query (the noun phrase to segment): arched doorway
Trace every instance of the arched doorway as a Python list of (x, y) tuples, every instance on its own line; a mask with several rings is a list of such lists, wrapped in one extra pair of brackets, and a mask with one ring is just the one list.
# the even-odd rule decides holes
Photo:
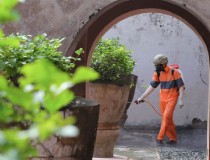
[[(209, 54), (210, 52), (210, 33), (203, 23), (196, 17), (196, 15), (190, 12), (186, 9), (184, 5), (183, 6), (179, 6), (175, 4), (168, 2), (160, 0), (148, 0), (134, 1), (124, 0), (115, 2), (101, 10), (99, 13), (92, 17), (88, 22), (81, 30), (67, 51), (67, 55), (71, 55), (75, 50), (81, 47), (84, 49), (85, 53), (82, 58), (80, 64), (84, 65), (88, 65), (90, 56), (96, 44), (103, 34), (112, 26), (121, 20), (133, 15), (150, 12), (162, 13), (170, 15), (175, 17), (179, 19), (190, 27), (199, 36), (206, 46)], [(81, 96), (85, 97), (85, 84), (75, 87), (75, 92)], [(209, 146), (208, 148), (208, 154), (209, 152)], [(209, 132), (208, 135), (209, 138)], [(209, 139), (208, 142), (209, 145)], [(208, 111), (209, 113), (209, 108)]]
[[(177, 106), (174, 113), (174, 120), (177, 127), (178, 128), (185, 126), (190, 126), (194, 125), (193, 120), (198, 119), (204, 124), (206, 125), (207, 120), (208, 102), (208, 77), (209, 67), (208, 53), (205, 45), (195, 33), (188, 26), (178, 19), (172, 16), (160, 13), (150, 12), (152, 13), (143, 13), (132, 16), (122, 20), (109, 29), (102, 37), (102, 39), (119, 37), (121, 43), (125, 45), (128, 49), (132, 51), (132, 56), (136, 63), (132, 74), (138, 75), (138, 79), (133, 101), (134, 100), (140, 97), (149, 85), (154, 68), (152, 61), (155, 55), (159, 53), (164, 53), (169, 59), (168, 65), (175, 63), (179, 65), (184, 75), (186, 91), (184, 101), (185, 107), (181, 110)], [(141, 105), (137, 105), (131, 102), (127, 114), (128, 116), (126, 120), (125, 126), (130, 127), (136, 127), (144, 129), (149, 128), (153, 129), (156, 128), (158, 129), (160, 124), (160, 116), (151, 110), (147, 103), (142, 103)], [(155, 108), (159, 110), (159, 89), (157, 89), (147, 98)]]

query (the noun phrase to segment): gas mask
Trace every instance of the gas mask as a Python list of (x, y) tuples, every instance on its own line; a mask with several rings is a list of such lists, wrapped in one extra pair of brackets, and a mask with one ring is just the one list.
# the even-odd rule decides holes
[(157, 65), (155, 67), (155, 71), (159, 73), (162, 71), (165, 71), (162, 64)]

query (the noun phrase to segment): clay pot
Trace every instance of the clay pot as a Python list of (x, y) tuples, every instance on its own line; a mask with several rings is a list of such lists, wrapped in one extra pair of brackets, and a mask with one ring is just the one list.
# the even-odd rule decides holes
[(95, 82), (93, 83), (89, 83), (89, 88), (87, 96), (88, 99), (96, 100), (100, 105), (99, 118), (97, 132), (96, 141), (94, 151), (94, 157), (108, 158), (113, 156), (114, 147), (120, 132), (119, 131), (119, 122), (125, 109), (130, 89), (128, 85), (119, 86), (115, 84), (111, 84), (99, 83)]
[(133, 74), (131, 74), (128, 78), (127, 76), (127, 81), (131, 83), (132, 84), (129, 91), (129, 94), (126, 106), (122, 116), (119, 124), (120, 126), (120, 127), (124, 128), (125, 123), (128, 117), (127, 112), (133, 100), (134, 94), (135, 94), (136, 86), (138, 78), (138, 76)]
[(39, 153), (37, 157), (32, 158), (32, 160), (47, 160), (51, 159), (62, 160), (92, 160), (96, 135), (98, 121), (99, 113), (99, 104), (94, 101), (85, 99), (81, 97), (77, 97), (74, 102), (76, 102), (68, 105), (61, 110), (62, 113), (64, 118), (70, 116), (75, 116), (77, 121), (75, 125), (79, 128), (80, 133), (78, 137), (73, 138), (53, 136), (49, 139), (43, 142), (39, 143), (36, 144), (36, 148), (38, 152)]

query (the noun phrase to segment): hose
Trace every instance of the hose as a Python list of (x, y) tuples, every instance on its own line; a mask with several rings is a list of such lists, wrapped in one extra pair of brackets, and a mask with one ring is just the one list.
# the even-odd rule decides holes
[(153, 110), (160, 116), (162, 116), (155, 108), (149, 101), (145, 100), (143, 101), (145, 102), (151, 107), (152, 107)]
[[(162, 116), (155, 108), (148, 100), (143, 100), (139, 101), (138, 102), (136, 101), (133, 103), (137, 103), (135, 104), (146, 102), (156, 113), (160, 116)], [(132, 102), (127, 102), (130, 103)]]

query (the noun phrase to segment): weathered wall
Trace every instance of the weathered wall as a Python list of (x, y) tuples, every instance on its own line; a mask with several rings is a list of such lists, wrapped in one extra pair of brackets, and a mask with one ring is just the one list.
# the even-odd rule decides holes
[(208, 0), (201, 0), (203, 1), (197, 0), (164, 0), (166, 1), (170, 1), (176, 4), (178, 4), (182, 6), (188, 10), (195, 15), (201, 20), (208, 26), (209, 29), (210, 27), (210, 11), (209, 9), (210, 5), (210, 1)]
[[(77, 33), (88, 20), (93, 17), (93, 15), (100, 11), (104, 7), (117, 0), (100, 0), (102, 1), (94, 0), (28, 0), (21, 4), (20, 4), (19, 8), (22, 18), (20, 23), (12, 23), (3, 29), (8, 33), (17, 32), (34, 35), (45, 32), (51, 37), (66, 37), (66, 39), (63, 43), (62, 50), (65, 54), (70, 44), (73, 40)], [(177, 3), (188, 10), (189, 9), (196, 14), (196, 16), (203, 20), (210, 29), (210, 9), (209, 11), (210, 1), (208, 0), (202, 0), (202, 2), (198, 0), (167, 0), (172, 2)]]
[(93, 0), (28, 0), (23, 3), (19, 5), (18, 9), (22, 17), (19, 23), (11, 23), (3, 28), (7, 34), (12, 33), (16, 33), (16, 32), (33, 35), (39, 34), (46, 33), (51, 37), (56, 37), (61, 38), (66, 37), (66, 39), (63, 43), (62, 50), (65, 54), (70, 44), (75, 37), (77, 33), (88, 20), (96, 13), (105, 6), (114, 1), (114, 0), (103, 1)]
[[(161, 14), (145, 13), (127, 18), (113, 26), (103, 37), (104, 38), (120, 37), (121, 43), (125, 44), (129, 50), (133, 51), (132, 55), (136, 62), (134, 70), (134, 74), (138, 75), (138, 82), (134, 98), (134, 100), (138, 98), (145, 91), (145, 87), (149, 86), (152, 76), (154, 70), (154, 66), (152, 62), (153, 58), (156, 54), (162, 53), (168, 56), (169, 60), (169, 64), (178, 63), (184, 75), (186, 86), (185, 103), (185, 107), (181, 110), (177, 107), (174, 114), (174, 120), (177, 125), (190, 125), (193, 119), (197, 118), (203, 121), (207, 121), (208, 99), (208, 67), (209, 65), (208, 54), (205, 46), (199, 38), (189, 27), (179, 20), (171, 16)], [(131, 103), (128, 113), (128, 117), (126, 125), (133, 126), (159, 126), (160, 118), (147, 103), (138, 105)], [(159, 86), (155, 92), (150, 95), (148, 99), (159, 112)]]

